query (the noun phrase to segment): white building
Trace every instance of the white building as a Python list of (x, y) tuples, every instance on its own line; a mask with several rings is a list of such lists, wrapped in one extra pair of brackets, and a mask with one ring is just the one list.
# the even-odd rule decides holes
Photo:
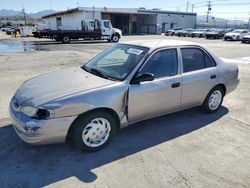
[(45, 29), (58, 30), (58, 29), (65, 30), (81, 30), (83, 26), (83, 21), (85, 20), (106, 19), (111, 20), (113, 26), (122, 30), (123, 34), (155, 34), (161, 32), (165, 32), (165, 30), (170, 29), (175, 27), (190, 28), (194, 28), (196, 23), (196, 13), (184, 12), (168, 11), (164, 11), (156, 9), (150, 9), (141, 8), (137, 9), (127, 8), (112, 8), (78, 7), (80, 8), (71, 9), (51, 14), (43, 17), (45, 24)]

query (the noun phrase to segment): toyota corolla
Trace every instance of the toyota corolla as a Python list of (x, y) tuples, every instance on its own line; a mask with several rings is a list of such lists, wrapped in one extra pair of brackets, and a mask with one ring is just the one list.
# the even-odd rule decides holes
[(232, 63), (225, 63), (213, 53), (201, 45), (189, 42), (169, 40), (153, 40), (151, 41), (139, 41), (116, 44), (102, 52), (83, 66), (44, 74), (25, 81), (16, 92), (10, 103), (9, 111), (13, 121), (13, 127), (20, 138), (30, 144), (48, 144), (64, 142), (69, 139), (79, 148), (86, 151), (96, 151), (106, 146), (115, 134), (117, 130), (139, 121), (178, 111), (200, 105), (203, 111), (209, 113), (215, 113), (221, 106), (224, 96), (234, 90), (239, 82), (237, 65)]

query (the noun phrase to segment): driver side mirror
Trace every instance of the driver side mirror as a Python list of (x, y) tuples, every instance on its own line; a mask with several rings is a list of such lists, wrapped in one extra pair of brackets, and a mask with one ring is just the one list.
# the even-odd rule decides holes
[(134, 77), (131, 81), (131, 84), (138, 84), (142, 82), (149, 81), (153, 81), (154, 79), (154, 74), (150, 73), (141, 73), (143, 74), (139, 74)]

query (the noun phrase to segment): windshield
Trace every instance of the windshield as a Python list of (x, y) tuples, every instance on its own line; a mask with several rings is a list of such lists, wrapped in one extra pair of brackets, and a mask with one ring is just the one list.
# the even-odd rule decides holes
[(149, 48), (139, 46), (123, 44), (117, 44), (102, 52), (87, 63), (82, 68), (87, 71), (98, 76), (108, 79), (119, 80), (121, 81), (125, 79), (138, 63), (147, 53), (149, 50)]

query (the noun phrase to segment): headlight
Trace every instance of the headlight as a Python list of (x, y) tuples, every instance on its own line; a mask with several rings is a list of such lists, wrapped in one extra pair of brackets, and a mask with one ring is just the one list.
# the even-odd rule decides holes
[(27, 106), (22, 106), (20, 110), (23, 113), (29, 117), (35, 118), (38, 119), (44, 119), (53, 118), (54, 116), (54, 112), (50, 110), (35, 108), (37, 107)]
[(20, 110), (21, 112), (30, 117), (34, 117), (38, 111), (38, 108), (30, 106), (22, 106)]

